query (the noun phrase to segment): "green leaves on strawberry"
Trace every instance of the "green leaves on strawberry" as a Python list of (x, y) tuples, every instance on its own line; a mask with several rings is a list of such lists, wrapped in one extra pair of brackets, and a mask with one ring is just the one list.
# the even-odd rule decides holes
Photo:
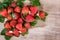
[(26, 0), (17, 0), (17, 5), (22, 6), (25, 4), (23, 2)]
[(45, 12), (45, 16), (48, 16), (48, 14), (49, 13)]
[(40, 6), (41, 4), (39, 0), (30, 0), (30, 2), (31, 2), (33, 6)]
[(10, 40), (11, 38), (11, 36), (4, 35), (6, 40)]
[(1, 2), (0, 3), (0, 11), (3, 10), (4, 7), (3, 6)]
[(0, 22), (3, 23), (5, 21), (5, 17), (4, 17), (0, 15)]
[(5, 32), (8, 30), (5, 28), (1, 31), (1, 35), (5, 35)]
[(11, 4), (13, 0), (3, 0), (3, 3), (6, 3)]
[(38, 16), (36, 16), (36, 20), (40, 20), (40, 17)]
[(30, 26), (35, 26), (37, 22), (38, 21), (34, 21), (30, 23), (32, 25)]

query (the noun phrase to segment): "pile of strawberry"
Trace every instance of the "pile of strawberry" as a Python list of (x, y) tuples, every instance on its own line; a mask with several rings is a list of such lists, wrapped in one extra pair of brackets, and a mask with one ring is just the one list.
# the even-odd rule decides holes
[[(45, 21), (45, 19), (47, 15), (47, 13), (42, 10), (39, 11), (39, 10), (38, 6), (28, 5), (19, 6), (16, 2), (13, 1), (11, 4), (9, 4), (7, 8), (4, 7), (0, 12), (0, 17), (2, 17), (6, 19), (4, 26), (4, 28), (6, 29), (2, 30), (1, 34), (6, 36), (10, 37), (14, 35), (17, 36), (21, 35), (25, 35), (28, 31), (29, 28), (33, 28), (31, 27), (33, 26), (37, 23), (36, 22), (38, 19), (41, 20)], [(3, 18), (2, 20), (4, 20)]]

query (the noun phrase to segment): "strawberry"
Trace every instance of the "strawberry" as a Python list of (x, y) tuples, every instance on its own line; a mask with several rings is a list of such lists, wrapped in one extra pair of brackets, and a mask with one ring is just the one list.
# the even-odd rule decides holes
[(8, 31), (4, 34), (8, 36), (13, 36), (13, 34)]
[(9, 16), (8, 15), (7, 10), (5, 9), (3, 9), (0, 14), (5, 17)]
[(15, 36), (19, 36), (19, 31), (15, 29), (13, 32), (13, 33)]
[(7, 22), (4, 26), (5, 28), (10, 29), (11, 27), (9, 23)]
[(45, 12), (43, 11), (42, 10), (39, 14), (40, 18), (44, 19), (45, 17)]
[(20, 23), (16, 25), (16, 27), (18, 30), (22, 30), (22, 24)]
[(39, 8), (35, 6), (31, 6), (33, 7), (30, 7), (30, 11), (32, 16), (33, 16), (37, 13), (38, 9)]
[(13, 20), (12, 19), (9, 14), (6, 18), (9, 20)]
[(23, 22), (22, 18), (19, 18), (18, 21), (19, 23), (23, 23)]
[(18, 5), (14, 10), (15, 12), (20, 13), (20, 7)]
[(33, 22), (35, 20), (33, 16), (29, 15), (26, 16), (26, 21), (29, 22)]
[(16, 7), (17, 6), (15, 2), (12, 2), (11, 6), (14, 7)]
[(31, 26), (30, 23), (25, 23), (25, 27), (28, 29), (32, 27)]
[(8, 13), (11, 13), (13, 10), (11, 7), (8, 7)]
[(22, 10), (22, 14), (27, 14), (29, 11), (28, 7), (26, 6), (24, 6)]
[(21, 29), (22, 34), (26, 33), (27, 29), (26, 28), (22, 28), (22, 31)]
[(12, 20), (11, 22), (10, 20), (10, 25), (14, 28), (16, 24), (16, 20)]

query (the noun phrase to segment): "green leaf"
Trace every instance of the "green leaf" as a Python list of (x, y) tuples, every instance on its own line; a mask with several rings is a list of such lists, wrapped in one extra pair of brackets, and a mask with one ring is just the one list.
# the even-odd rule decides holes
[(30, 2), (31, 2), (33, 6), (40, 6), (42, 4), (38, 1), (40, 0), (30, 0)]
[(1, 2), (0, 3), (0, 11), (4, 8)]
[(24, 3), (21, 1), (19, 1), (18, 0), (17, 5), (22, 5), (23, 7)]
[(9, 1), (11, 0), (3, 0), (4, 4), (5, 3)]
[(5, 32), (8, 30), (5, 28), (1, 31), (1, 35), (5, 35)]
[(49, 13), (45, 12), (45, 16), (48, 16), (48, 14)]
[(28, 34), (28, 28), (26, 32), (27, 33), (22, 34), (22, 36), (24, 36)]
[(5, 19), (5, 17), (1, 16), (0, 17), (0, 22), (3, 23)]
[(46, 19), (46, 16), (44, 19), (40, 19), (43, 20), (45, 23)]
[(6, 40), (10, 40), (12, 38), (10, 36), (4, 35)]
[(8, 6), (8, 4), (6, 3), (1, 4), (3, 5), (3, 7), (7, 8)]
[(38, 16), (36, 16), (36, 20), (40, 20), (40, 17)]
[(36, 21), (29, 23), (32, 25), (30, 26), (35, 26), (37, 22), (38, 21)]
[(13, 0), (3, 0), (3, 3), (6, 3), (11, 4)]

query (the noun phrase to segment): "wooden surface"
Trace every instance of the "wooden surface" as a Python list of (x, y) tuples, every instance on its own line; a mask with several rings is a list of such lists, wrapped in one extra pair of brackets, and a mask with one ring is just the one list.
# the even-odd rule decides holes
[[(34, 28), (29, 30), (29, 34), (23, 37), (24, 36), (17, 37), (19, 38), (15, 37), (12, 37), (11, 40), (60, 40), (60, 2), (59, 4), (60, 0), (41, 0), (41, 2), (44, 6), (44, 10), (48, 12), (49, 14), (47, 18), (46, 25), (44, 27), (40, 27)], [(0, 33), (3, 28), (3, 24), (0, 23)], [(0, 35), (0, 40), (5, 40), (3, 36)], [(40, 23), (37, 24), (40, 25)], [(40, 21), (39, 20), (39, 22), (40, 22)]]

